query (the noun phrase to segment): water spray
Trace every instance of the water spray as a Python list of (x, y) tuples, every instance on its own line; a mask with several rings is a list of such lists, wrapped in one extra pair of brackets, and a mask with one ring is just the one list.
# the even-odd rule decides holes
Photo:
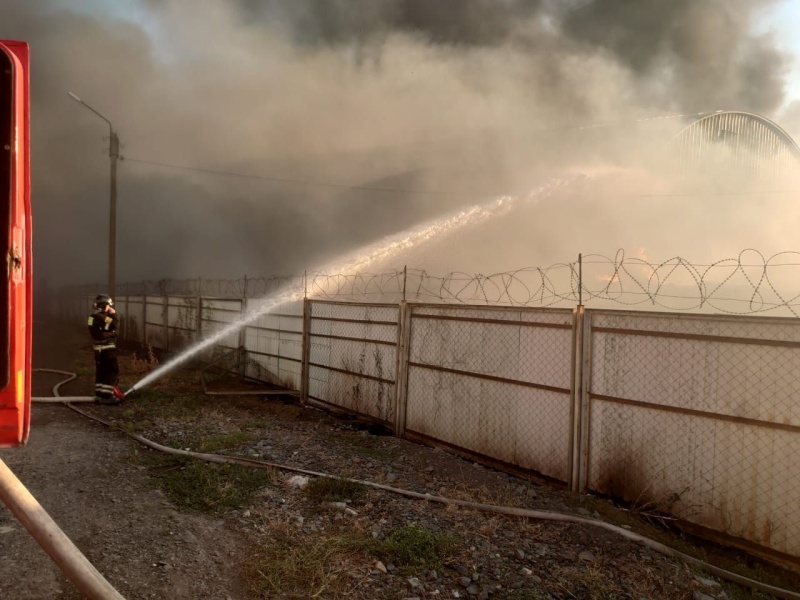
[[(502, 196), (486, 203), (473, 206), (386, 237), (339, 259), (317, 271), (344, 274), (356, 273), (379, 261), (384, 260), (436, 238), (451, 234), (459, 230), (505, 214), (519, 205), (539, 202), (565, 187), (586, 179), (588, 175), (582, 173), (553, 180), (524, 196)], [(237, 320), (223, 328), (213, 335), (190, 347), (135, 383), (122, 397), (127, 397), (131, 393), (148, 385), (210, 346), (266, 314), (285, 304), (303, 299), (305, 295), (302, 290), (283, 289), (264, 299)]]

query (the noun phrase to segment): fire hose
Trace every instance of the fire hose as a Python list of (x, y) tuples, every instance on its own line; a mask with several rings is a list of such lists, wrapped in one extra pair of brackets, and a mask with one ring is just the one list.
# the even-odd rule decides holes
[[(71, 580), (84, 596), (90, 600), (125, 600), (123, 596), (113, 587), (66, 535), (2, 460), (0, 460), (0, 498), (8, 507), (13, 514), (57, 565), (60, 570)], [(69, 402), (95, 400), (87, 397), (58, 397), (58, 391), (60, 386), (77, 377), (75, 373), (45, 369), (35, 369), (41, 371), (67, 375), (69, 377), (54, 386), (53, 393), (57, 398), (31, 398), (37, 402), (61, 402), (70, 406)]]
[[(144, 445), (160, 452), (202, 460), (207, 462), (235, 464), (264, 469), (277, 469), (321, 478), (340, 479), (384, 491), (422, 500), (500, 514), (540, 520), (571, 523), (602, 528), (662, 554), (682, 561), (719, 578), (785, 600), (800, 600), (800, 593), (766, 584), (715, 566), (669, 547), (661, 543), (618, 526), (596, 519), (555, 512), (480, 503), (421, 493), (358, 479), (344, 478), (333, 475), (290, 466), (247, 458), (195, 452), (168, 447), (136, 434), (121, 429), (109, 422), (73, 406), (70, 402), (95, 400), (88, 397), (77, 397), (73, 400), (58, 395), (60, 386), (76, 378), (74, 373), (44, 369), (36, 370), (66, 375), (69, 377), (54, 386), (53, 393), (57, 398), (33, 398), (37, 402), (61, 402), (74, 411), (86, 417), (123, 433)], [(87, 598), (101, 600), (123, 598), (112, 588), (113, 595), (94, 595)], [(95, 571), (98, 577), (104, 581), (99, 573)]]

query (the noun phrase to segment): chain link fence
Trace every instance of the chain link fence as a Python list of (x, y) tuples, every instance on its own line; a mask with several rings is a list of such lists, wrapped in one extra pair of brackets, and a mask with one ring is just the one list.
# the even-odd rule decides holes
[(634, 503), (638, 508), (667, 512), (685, 520), (788, 554), (800, 556), (800, 523), (796, 510), (800, 503), (800, 389), (800, 322), (795, 319), (754, 319), (588, 311), (588, 350), (590, 363), (585, 408), (589, 412), (582, 488), (602, 492)]
[(397, 361), (399, 310), (397, 305), (354, 304), (314, 301), (309, 305), (308, 364), (308, 398), (314, 401), (346, 409), (352, 412), (371, 417), (383, 423), (394, 425), (396, 403)]
[(570, 310), (488, 309), (484, 307), (414, 306), (411, 311), (405, 426), (405, 431), (516, 467), (535, 471), (563, 482), (568, 481), (572, 441), (570, 417), (572, 407), (571, 370), (573, 315)]
[[(623, 311), (407, 302), (401, 299), (431, 292), (430, 281), (412, 292), (407, 285), (417, 276), (404, 270), (387, 278), (357, 277), (294, 280), (293, 286), (310, 286), (335, 298), (369, 292), (369, 298), (394, 298), (396, 302), (355, 302), (325, 299), (290, 300), (258, 316), (218, 341), (222, 351), (240, 351), (239, 375), (300, 391), (304, 400), (353, 412), (389, 426), (397, 434), (444, 446), (497, 466), (533, 472), (568, 484), (573, 490), (603, 493), (628, 501), (639, 510), (668, 515), (791, 556), (800, 557), (800, 462), (800, 319)], [(131, 295), (117, 298), (124, 337), (174, 352), (230, 326), (259, 304), (256, 299), (173, 295)], [(474, 279), (463, 289), (452, 279), (436, 293), (472, 299), (478, 289), (489, 300), (486, 281)], [(93, 294), (69, 303), (81, 317), (90, 312)], [(795, 306), (795, 298), (783, 295), (784, 308)], [(507, 279), (503, 294), (515, 285)]]

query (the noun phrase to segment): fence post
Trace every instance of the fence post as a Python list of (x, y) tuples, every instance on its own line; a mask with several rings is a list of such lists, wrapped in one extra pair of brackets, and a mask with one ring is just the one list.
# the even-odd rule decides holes
[(396, 437), (403, 437), (405, 433), (407, 411), (410, 346), (411, 334), (412, 312), (411, 305), (404, 301), (399, 306), (397, 356), (396, 366), (395, 409), (394, 429)]
[(169, 297), (166, 290), (166, 280), (161, 280), (159, 283), (160, 290), (162, 295), (162, 323), (164, 352), (169, 352)]
[(591, 331), (591, 323), (592, 317), (591, 313), (584, 313), (582, 328), (581, 385), (579, 401), (580, 411), (580, 438), (577, 445), (579, 449), (577, 479), (577, 485), (576, 492), (583, 493), (588, 487), (589, 453), (591, 414), (591, 409), (589, 395), (589, 390), (591, 382), (591, 372), (592, 368), (591, 359), (592, 350)]
[(197, 303), (196, 314), (196, 341), (202, 340), (202, 307), (203, 309), (202, 295), (199, 294), (196, 299)]
[(142, 283), (142, 325), (141, 340), (140, 340), (142, 347), (147, 347), (147, 292), (146, 283), (144, 280)]
[(129, 309), (129, 285), (126, 281), (125, 286), (125, 312), (122, 318), (123, 330), (123, 339), (129, 341), (130, 314)]
[(301, 405), (305, 405), (309, 399), (310, 377), (310, 351), (311, 329), (312, 301), (304, 297), (303, 304), (302, 349), (301, 374), (300, 390), (301, 394), (300, 399)]
[(584, 337), (583, 323), (585, 314), (585, 307), (579, 304), (573, 312), (572, 350), (571, 371), (570, 439), (569, 454), (569, 475), (570, 489), (575, 492), (579, 492), (579, 480), (582, 433), (582, 410)]
[[(246, 332), (247, 326), (245, 325), (239, 329), (239, 336), (238, 343), (239, 349), (238, 372), (239, 378), (244, 380), (246, 373)], [(248, 301), (247, 294), (247, 288), (248, 282), (246, 274), (244, 277), (244, 283), (243, 294), (240, 305), (240, 316), (244, 316), (246, 314)]]

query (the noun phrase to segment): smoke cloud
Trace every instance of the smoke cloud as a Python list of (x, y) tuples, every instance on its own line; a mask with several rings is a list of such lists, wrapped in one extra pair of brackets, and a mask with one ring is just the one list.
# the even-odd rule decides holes
[(118, 181), (117, 280), (291, 274), (320, 265), (328, 257), (454, 209), (502, 194), (526, 192), (562, 170), (617, 163), (630, 170), (507, 220), (501, 220), (449, 247), (401, 258), (418, 267), (467, 270), (509, 269), (571, 258), (580, 251), (612, 252), (627, 244), (663, 250), (667, 255), (735, 251), (756, 242), (752, 218), (776, 207), (725, 198), (663, 198), (646, 202), (636, 193), (673, 191), (669, 183), (650, 173), (671, 136), (687, 122), (676, 119), (653, 125), (636, 119), (732, 108), (774, 116), (783, 104), (787, 61), (770, 37), (753, 33), (753, 21), (773, 3), (766, 0), (606, 0), (562, 2), (535, 0), (127, 0), (109, 12), (106, 3), (45, 0), (29, 3), (0, 0), (2, 37), (29, 41), (32, 49), (32, 115), (36, 279), (54, 284), (105, 281), (107, 253), (109, 172), (105, 123), (66, 95), (71, 90), (114, 122), (122, 144)]

